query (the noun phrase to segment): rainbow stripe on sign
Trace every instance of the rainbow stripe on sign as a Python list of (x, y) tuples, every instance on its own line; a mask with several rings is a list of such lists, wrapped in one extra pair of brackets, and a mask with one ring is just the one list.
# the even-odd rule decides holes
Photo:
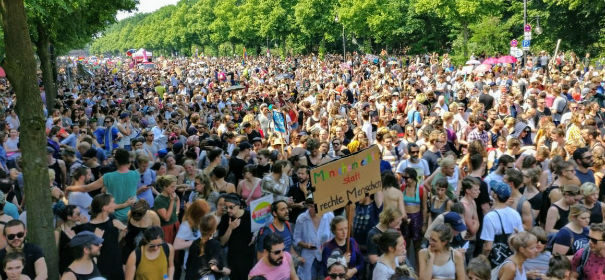
[(339, 168), (327, 171), (328, 170), (322, 169), (317, 172), (313, 172), (312, 176), (313, 180), (313, 184), (317, 184), (319, 178), (323, 183), (327, 178), (331, 178), (339, 176), (344, 176), (349, 173), (361, 167), (365, 166), (374, 161), (379, 159), (375, 152), (371, 152), (359, 162), (355, 161), (350, 164), (346, 165), (343, 163)]

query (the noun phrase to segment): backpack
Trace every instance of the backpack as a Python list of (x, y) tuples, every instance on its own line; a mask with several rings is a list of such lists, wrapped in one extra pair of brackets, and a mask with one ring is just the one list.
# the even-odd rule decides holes
[(493, 210), (498, 216), (500, 222), (502, 233), (495, 235), (491, 250), (489, 254), (488, 258), (493, 268), (497, 267), (505, 261), (509, 257), (514, 254), (513, 253), (508, 244), (508, 239), (511, 233), (507, 234), (504, 229), (500, 214), (495, 210)]
[[(267, 227), (270, 229), (272, 233), (275, 233), (276, 231), (276, 229), (272, 222)], [(291, 226), (289, 222), (287, 221), (285, 221), (286, 226), (288, 229), (290, 233), (292, 233)], [(264, 227), (262, 228), (261, 229), (260, 234), (261, 236), (263, 232), (265, 227)]]
[(589, 247), (586, 247), (582, 253), (579, 266), (577, 266), (576, 271), (578, 274), (577, 280), (581, 280), (585, 279), (584, 271), (583, 270), (588, 260), (590, 249)]
[[(141, 259), (141, 247), (137, 247), (135, 250), (136, 263), (136, 267), (138, 267), (140, 263)], [(162, 246), (162, 248), (167, 259), (168, 259), (170, 254), (169, 249), (169, 247), (167, 243), (163, 243)]]

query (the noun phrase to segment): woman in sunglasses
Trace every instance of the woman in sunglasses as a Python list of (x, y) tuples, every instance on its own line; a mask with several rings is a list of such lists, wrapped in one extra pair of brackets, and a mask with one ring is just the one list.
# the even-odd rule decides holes
[(346, 259), (339, 250), (334, 250), (330, 256), (327, 261), (328, 271), (327, 276), (324, 280), (343, 279), (347, 279), (346, 276), (348, 269), (346, 263)]
[(172, 279), (174, 272), (174, 248), (169, 244), (164, 241), (164, 234), (161, 227), (157, 226), (152, 226), (144, 231), (141, 246), (131, 253), (126, 264), (126, 280), (143, 279), (159, 279), (160, 276), (164, 279)]

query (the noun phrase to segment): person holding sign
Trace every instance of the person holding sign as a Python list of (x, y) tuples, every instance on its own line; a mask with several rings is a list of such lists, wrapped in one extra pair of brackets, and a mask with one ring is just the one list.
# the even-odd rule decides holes
[(334, 250), (338, 249), (343, 252), (348, 264), (348, 270), (346, 274), (346, 279), (358, 280), (359, 273), (363, 268), (365, 266), (362, 253), (361, 252), (359, 246), (353, 237), (348, 237), (348, 222), (346, 218), (342, 216), (337, 216), (332, 221), (330, 225), (331, 230), (334, 237), (333, 239), (323, 245), (322, 258), (322, 275), (326, 276), (327, 266), (326, 261)]

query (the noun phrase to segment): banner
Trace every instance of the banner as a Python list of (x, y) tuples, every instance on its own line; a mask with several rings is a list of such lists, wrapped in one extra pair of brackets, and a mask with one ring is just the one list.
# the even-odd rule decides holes
[(274, 128), (276, 132), (282, 133), (286, 133), (286, 131), (285, 118), (283, 113), (277, 111), (273, 111), (272, 114), (273, 114)]
[(273, 195), (267, 195), (256, 200), (250, 202), (251, 227), (252, 232), (256, 232), (264, 226), (268, 224), (272, 221), (271, 209), (271, 205), (273, 202)]
[(382, 186), (380, 168), (380, 157), (379, 148), (374, 145), (366, 149), (341, 159), (324, 164), (312, 169), (310, 173), (311, 184), (315, 189), (313, 196), (319, 214), (334, 210), (346, 206), (349, 202), (354, 203), (364, 198), (366, 193), (372, 194), (381, 190)]

